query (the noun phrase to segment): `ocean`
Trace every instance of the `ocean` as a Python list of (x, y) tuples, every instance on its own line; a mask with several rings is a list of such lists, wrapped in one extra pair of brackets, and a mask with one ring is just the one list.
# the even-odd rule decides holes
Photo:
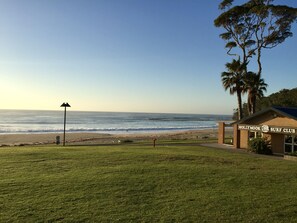
[[(213, 115), (191, 114), (176, 114), (154, 113), (134, 113), (112, 112), (83, 112), (67, 110), (66, 121), (66, 128), (67, 132), (80, 132), (103, 133), (117, 134), (126, 133), (141, 133), (160, 132), (177, 131), (192, 130), (211, 129), (217, 127), (217, 122), (225, 120), (228, 121), (232, 118), (230, 115)], [(63, 132), (64, 124), (64, 110), (58, 111), (8, 110), (0, 110), (0, 134), (16, 134), (39, 133), (58, 133)]]

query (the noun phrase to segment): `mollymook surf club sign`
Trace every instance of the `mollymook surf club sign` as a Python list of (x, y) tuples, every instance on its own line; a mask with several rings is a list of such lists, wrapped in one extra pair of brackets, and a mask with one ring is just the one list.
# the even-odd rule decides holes
[(296, 134), (297, 132), (297, 128), (285, 127), (274, 126), (262, 125), (249, 125), (241, 124), (239, 125), (238, 126), (238, 130), (245, 130), (257, 132), (269, 133), (273, 133), (290, 134)]

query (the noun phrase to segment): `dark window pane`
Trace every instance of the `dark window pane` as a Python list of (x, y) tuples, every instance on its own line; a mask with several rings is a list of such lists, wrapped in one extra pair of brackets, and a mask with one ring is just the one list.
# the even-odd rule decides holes
[(285, 138), (285, 143), (292, 143), (292, 136), (290, 136), (286, 135)]
[(255, 132), (249, 132), (249, 139), (251, 139), (255, 138)]
[(285, 145), (285, 153), (291, 153), (292, 151), (292, 145), (286, 144)]
[(262, 137), (262, 133), (260, 132), (256, 132), (256, 136), (257, 138), (261, 138)]
[(296, 144), (297, 146), (297, 136), (295, 136), (294, 139), (294, 144)]

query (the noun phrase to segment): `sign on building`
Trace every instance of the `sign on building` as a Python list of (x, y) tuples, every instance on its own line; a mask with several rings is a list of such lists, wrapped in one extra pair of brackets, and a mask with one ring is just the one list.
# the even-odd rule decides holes
[(239, 124), (238, 126), (238, 130), (246, 130), (254, 132), (272, 133), (289, 134), (295, 134), (297, 133), (297, 129), (296, 128), (286, 127), (273, 126), (263, 125), (251, 125)]

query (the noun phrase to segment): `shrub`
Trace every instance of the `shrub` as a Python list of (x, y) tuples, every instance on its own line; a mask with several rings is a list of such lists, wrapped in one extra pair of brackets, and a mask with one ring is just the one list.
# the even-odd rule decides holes
[(249, 151), (259, 154), (262, 154), (271, 155), (272, 153), (270, 142), (267, 139), (263, 138), (255, 138), (249, 141), (249, 146), (248, 146)]
[(297, 152), (295, 152), (297, 151), (293, 152), (287, 154), (285, 155), (293, 156), (297, 156)]
[(123, 140), (122, 143), (133, 143), (133, 140), (127, 139), (125, 140)]

